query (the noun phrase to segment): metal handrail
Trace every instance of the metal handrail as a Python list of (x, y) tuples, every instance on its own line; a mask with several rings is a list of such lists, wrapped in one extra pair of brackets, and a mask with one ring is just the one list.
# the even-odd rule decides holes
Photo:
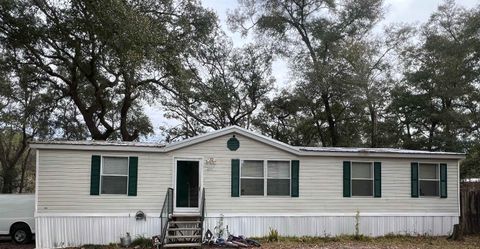
[(205, 215), (205, 204), (206, 200), (205, 195), (205, 188), (202, 188), (201, 199), (201, 204), (200, 215), (201, 213), (200, 222), (200, 231), (201, 231), (200, 235), (202, 240), (201, 242), (203, 242), (203, 230), (204, 226), (203, 226)]
[(160, 215), (162, 227), (160, 241), (162, 247), (164, 244), (169, 219), (173, 213), (173, 188), (168, 188), (166, 194), (165, 198)]

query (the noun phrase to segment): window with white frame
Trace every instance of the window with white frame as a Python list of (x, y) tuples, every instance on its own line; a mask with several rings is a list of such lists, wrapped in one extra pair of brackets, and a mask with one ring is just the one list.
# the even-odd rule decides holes
[(128, 178), (128, 157), (102, 157), (101, 184), (101, 194), (127, 194)]
[(352, 162), (351, 167), (351, 173), (352, 171), (351, 180), (351, 184), (352, 196), (373, 196), (373, 186), (374, 182), (373, 171), (373, 163), (369, 162)]
[(430, 164), (422, 163), (420, 164), (419, 165), (419, 192), (420, 196), (439, 196), (439, 188), (440, 184), (439, 173), (439, 165), (437, 164)]
[(290, 184), (291, 178), (290, 165), (290, 161), (270, 160), (243, 160), (241, 164), (240, 184), (241, 194), (243, 196), (290, 196)]
[(290, 161), (267, 161), (267, 195), (278, 196), (290, 196)]

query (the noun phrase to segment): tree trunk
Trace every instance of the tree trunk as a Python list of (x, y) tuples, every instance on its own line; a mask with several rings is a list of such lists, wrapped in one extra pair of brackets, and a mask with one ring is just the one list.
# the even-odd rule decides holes
[(371, 120), (371, 147), (374, 148), (378, 146), (377, 136), (378, 124), (378, 119), (377, 114), (375, 110), (372, 105), (369, 105), (370, 116)]
[[(94, 115), (95, 111), (105, 111), (101, 108), (102, 104), (97, 102), (88, 107), (78, 90), (78, 80), (76, 74), (76, 67), (72, 67), (71, 70), (72, 78), (69, 84), (68, 89), (65, 90), (66, 95), (70, 97), (73, 101), (73, 102), (80, 112), (85, 122), (85, 124), (90, 134), (94, 140), (106, 140), (112, 135), (114, 131), (113, 127), (104, 121), (100, 120), (104, 117), (99, 115), (100, 122), (105, 129), (103, 131), (98, 127), (98, 123)], [(94, 94), (99, 95), (97, 92)]]
[(121, 119), (120, 126), (120, 131), (122, 138), (123, 141), (133, 141), (137, 139), (139, 135), (139, 134), (138, 130), (134, 130), (133, 135), (128, 132), (127, 122), (127, 118), (129, 110), (131, 106), (131, 99), (126, 97), (125, 98), (124, 103), (123, 103), (120, 114), (121, 114), (120, 121)]
[(314, 118), (315, 122), (315, 127), (317, 131), (319, 137), (323, 147), (326, 147), (327, 145), (324, 135), (321, 128), (321, 124), (318, 119), (315, 110), (315, 108), (311, 107), (310, 110)]
[(105, 131), (102, 132), (99, 127), (98, 127), (91, 109), (90, 110), (85, 107), (78, 96), (71, 94), (70, 95), (70, 96), (80, 112), (90, 133), (90, 134), (94, 140), (107, 140), (107, 139), (114, 131), (112, 127), (105, 127)]
[(25, 175), (28, 162), (31, 150), (32, 149), (28, 149), (26, 156), (22, 163), (21, 176), (21, 178), (19, 188), (19, 193), (22, 193), (24, 188), (25, 180)]
[(463, 230), (461, 224), (455, 224), (453, 230), (452, 234), (447, 238), (450, 240), (459, 241), (463, 240)]
[(330, 105), (328, 95), (326, 94), (322, 94), (322, 98), (325, 108), (329, 130), (331, 141), (331, 146), (336, 147), (334, 146), (338, 146), (339, 141), (338, 137), (336, 124), (333, 115)]
[(436, 125), (435, 121), (434, 123), (433, 121), (432, 123), (429, 130), (428, 146), (428, 150), (432, 150), (433, 148), (433, 142), (434, 136)]
[(7, 165), (7, 167), (4, 167), (3, 178), (2, 194), (3, 193), (13, 193), (14, 187), (13, 185), (15, 176), (14, 167), (10, 167), (10, 165)]

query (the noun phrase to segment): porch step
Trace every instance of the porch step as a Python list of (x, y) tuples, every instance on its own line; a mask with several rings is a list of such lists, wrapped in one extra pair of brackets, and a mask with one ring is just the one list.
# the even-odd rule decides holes
[(168, 231), (199, 231), (202, 229), (200, 228), (167, 228)]
[(201, 214), (199, 213), (174, 213), (170, 215), (171, 218), (175, 218), (180, 217), (178, 218), (185, 217), (201, 217)]
[(200, 224), (201, 222), (202, 221), (194, 220), (190, 220), (188, 221), (169, 221), (169, 224)]
[(169, 239), (199, 239), (202, 237), (199, 235), (174, 235), (170, 236), (172, 235), (167, 235), (166, 238)]
[(201, 248), (202, 244), (200, 243), (176, 243), (174, 244), (166, 244), (162, 246), (165, 248), (189, 248), (196, 247)]

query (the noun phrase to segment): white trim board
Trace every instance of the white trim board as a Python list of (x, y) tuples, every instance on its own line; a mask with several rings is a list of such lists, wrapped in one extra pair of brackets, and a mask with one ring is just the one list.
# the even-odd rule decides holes
[[(173, 157), (173, 165), (172, 184), (173, 184), (172, 188), (174, 189), (173, 196), (173, 206), (174, 212), (187, 212), (185, 213), (199, 212), (200, 210), (201, 200), (202, 196), (201, 195), (203, 187), (203, 166), (204, 158), (202, 157)], [(180, 208), (176, 207), (176, 203), (177, 175), (177, 162), (180, 161), (189, 161), (198, 162), (199, 186), (198, 207), (196, 208)]]
[(39, 163), (40, 157), (40, 151), (37, 149), (35, 152), (36, 157), (35, 168), (35, 205), (35, 214), (38, 210), (38, 201), (39, 183), (39, 167), (40, 161)]
[[(225, 217), (355, 217), (357, 213), (214, 213), (210, 212), (206, 217), (208, 218)], [(459, 213), (360, 213), (359, 216), (362, 217), (459, 217)]]
[[(206, 218), (233, 217), (352, 217), (356, 216), (356, 213), (215, 213), (209, 212), (206, 216)], [(135, 217), (135, 213), (36, 213), (34, 217)], [(459, 217), (459, 213), (360, 213), (359, 216), (362, 217)], [(147, 218), (159, 218), (160, 213), (146, 213)]]
[[(36, 212), (34, 217), (133, 217), (133, 219), (136, 215), (136, 211), (135, 213), (40, 213)], [(147, 219), (150, 218), (160, 218), (160, 213), (145, 213)]]

